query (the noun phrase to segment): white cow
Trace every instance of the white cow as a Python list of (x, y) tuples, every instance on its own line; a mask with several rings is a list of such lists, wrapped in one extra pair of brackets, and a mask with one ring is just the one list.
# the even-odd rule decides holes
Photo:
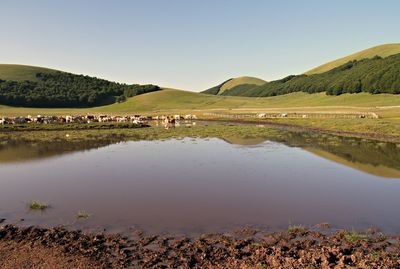
[(261, 114), (257, 114), (257, 118), (265, 118), (266, 116), (266, 114), (264, 113), (259, 113)]
[(73, 121), (73, 116), (69, 115), (68, 115), (66, 116), (65, 117), (66, 123), (72, 123)]
[(197, 116), (195, 115), (188, 114), (184, 116), (185, 121), (186, 120), (190, 120), (197, 119)]

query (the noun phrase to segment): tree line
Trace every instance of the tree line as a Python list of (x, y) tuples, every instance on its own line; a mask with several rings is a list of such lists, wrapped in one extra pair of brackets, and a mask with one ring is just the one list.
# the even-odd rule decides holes
[(36, 73), (36, 81), (21, 81), (23, 82), (4, 80), (0, 80), (0, 103), (5, 105), (16, 106), (41, 107), (89, 107), (114, 103), (123, 101), (127, 98), (141, 94), (160, 90), (159, 86), (151, 85), (139, 85), (135, 84), (131, 85), (113, 82), (93, 77), (56, 71), (51, 73)]
[(400, 94), (400, 54), (396, 54), (385, 58), (377, 57), (355, 61), (351, 61), (343, 65), (321, 74), (305, 75), (292, 75), (280, 80), (272, 81), (260, 86), (248, 87), (243, 87), (237, 86), (222, 93), (222, 95), (259, 97), (266, 96), (273, 96), (287, 94), (293, 92), (305, 92), (310, 93), (325, 92), (329, 95), (338, 95), (346, 93), (353, 93), (366, 92), (374, 94), (385, 93), (396, 94)]

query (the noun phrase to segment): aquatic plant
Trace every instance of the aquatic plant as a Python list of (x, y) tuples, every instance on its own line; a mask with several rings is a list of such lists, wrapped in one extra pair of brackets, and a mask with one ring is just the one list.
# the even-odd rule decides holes
[(288, 229), (288, 233), (292, 235), (297, 234), (304, 234), (306, 232), (306, 228), (302, 225), (289, 225)]
[(368, 235), (359, 233), (354, 230), (353, 231), (349, 231), (344, 233), (344, 237), (348, 242), (353, 243), (361, 241), (367, 241), (369, 240), (369, 236)]
[(28, 205), (29, 209), (34, 210), (44, 210), (48, 208), (49, 206), (49, 204), (45, 202), (37, 200), (35, 200), (31, 201)]
[(87, 212), (83, 211), (79, 211), (76, 215), (76, 218), (79, 219), (85, 219), (89, 218), (89, 214)]

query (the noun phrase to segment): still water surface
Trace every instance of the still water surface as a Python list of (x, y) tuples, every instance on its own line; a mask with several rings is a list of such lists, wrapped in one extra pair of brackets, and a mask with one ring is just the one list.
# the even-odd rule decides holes
[[(333, 227), (362, 229), (374, 226), (391, 233), (400, 232), (400, 179), (379, 176), (379, 173), (369, 173), (344, 164), (340, 161), (327, 158), (331, 153), (299, 147), (291, 147), (281, 143), (265, 141), (255, 145), (237, 145), (217, 138), (207, 139), (187, 139), (179, 140), (122, 142), (95, 149), (22, 162), (0, 162), (0, 218), (5, 218), (7, 223), (18, 223), (24, 225), (38, 224), (43, 226), (64, 225), (76, 228), (88, 228), (127, 232), (131, 229), (140, 229), (150, 232), (180, 233), (193, 234), (205, 232), (222, 232), (245, 226), (266, 227), (273, 229), (284, 229), (290, 224), (314, 225), (323, 222), (331, 223)], [(48, 201), (51, 207), (43, 213), (31, 212), (27, 209), (27, 203), (32, 200)], [(76, 220), (77, 211), (87, 211), (91, 216), (85, 220)]]

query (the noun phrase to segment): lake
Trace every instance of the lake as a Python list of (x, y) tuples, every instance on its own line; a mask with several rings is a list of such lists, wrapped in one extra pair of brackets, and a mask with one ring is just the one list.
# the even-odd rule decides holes
[[(334, 143), (315, 141), (311, 138), (301, 139), (295, 133), (283, 142), (279, 142), (257, 138), (208, 139), (200, 138), (130, 141), (108, 144), (97, 144), (92, 148), (76, 148), (69, 150), (67, 145), (57, 151), (49, 145), (35, 150), (23, 144), (0, 148), (0, 218), (5, 218), (7, 223), (48, 226), (61, 225), (74, 228), (128, 233), (138, 229), (148, 232), (192, 234), (229, 231), (246, 226), (279, 230), (295, 224), (312, 225), (324, 222), (330, 223), (333, 228), (362, 229), (376, 226), (387, 233), (400, 232), (400, 173), (399, 164), (400, 148), (394, 144), (350, 138), (341, 138)], [(27, 209), (27, 204), (33, 200), (47, 201), (51, 207), (42, 212), (34, 212)], [(76, 213), (83, 210), (89, 214), (89, 219), (76, 219)]]

